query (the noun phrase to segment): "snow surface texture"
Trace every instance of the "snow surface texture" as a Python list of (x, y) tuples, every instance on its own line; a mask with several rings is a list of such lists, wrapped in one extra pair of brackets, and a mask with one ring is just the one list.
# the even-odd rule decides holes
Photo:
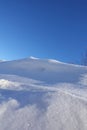
[(42, 60), (37, 58), (31, 57), (26, 59), (11, 61), (6, 61), (0, 62), (0, 130), (87, 130), (87, 67), (75, 65), (71, 65), (54, 60), (51, 59), (47, 60)]

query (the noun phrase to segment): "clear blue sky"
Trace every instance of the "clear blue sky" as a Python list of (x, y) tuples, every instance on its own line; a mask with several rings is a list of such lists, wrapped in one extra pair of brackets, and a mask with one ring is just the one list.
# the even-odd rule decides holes
[(61, 61), (68, 62), (80, 63), (81, 58), (84, 52), (87, 47), (87, 0), (0, 0), (0, 59), (7, 59), (11, 60), (12, 59), (18, 59), (23, 57), (33, 56), (43, 58), (52, 58), (57, 59)]

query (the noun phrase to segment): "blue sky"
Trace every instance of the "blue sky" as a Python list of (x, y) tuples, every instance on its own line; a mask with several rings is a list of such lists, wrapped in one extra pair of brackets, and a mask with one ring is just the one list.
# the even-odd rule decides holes
[(55, 0), (0, 0), (0, 59), (6, 59), (10, 60), (14, 59), (18, 59), (26, 57), (33, 56), (41, 58), (53, 58), (61, 61), (73, 63), (80, 63), (83, 54), (87, 48), (87, 1), (85, 0)]

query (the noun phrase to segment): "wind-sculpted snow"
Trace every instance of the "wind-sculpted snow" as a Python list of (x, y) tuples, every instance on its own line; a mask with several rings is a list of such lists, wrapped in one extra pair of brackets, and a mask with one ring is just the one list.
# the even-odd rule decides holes
[(79, 98), (79, 96), (76, 96), (68, 92), (67, 93), (64, 91), (53, 91), (49, 89), (49, 91), (38, 91), (34, 92), (30, 91), (16, 91), (18, 92), (6, 90), (7, 91), (1, 91), (1, 95), (2, 94), (4, 98), (3, 101), (0, 106), (0, 128), (3, 130), (9, 130), (9, 129), (13, 130), (17, 129), (18, 130), (36, 130), (34, 129), (41, 130), (65, 130), (86, 130), (87, 128), (87, 100), (82, 99), (84, 98)]
[(42, 60), (35, 58), (31, 57), (30, 59), (19, 60), (17, 61), (1, 62), (0, 65), (0, 130), (87, 130), (87, 68), (85, 67), (74, 65), (70, 65), (52, 60)]

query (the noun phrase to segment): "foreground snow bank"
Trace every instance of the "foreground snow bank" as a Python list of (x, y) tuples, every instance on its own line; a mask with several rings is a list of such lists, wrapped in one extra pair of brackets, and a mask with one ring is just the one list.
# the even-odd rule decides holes
[[(81, 130), (87, 130), (87, 101), (82, 99), (80, 99), (69, 94), (64, 93), (63, 91), (51, 92), (40, 92), (36, 91), (38, 92), (33, 92), (31, 95), (31, 92), (27, 93), (27, 95), (26, 95), (28, 99), (27, 103), (24, 105), (21, 104), (21, 101), (24, 100), (24, 97), (25, 93), (23, 91), (21, 96), (20, 103), (17, 98), (15, 99), (11, 99), (10, 94), (9, 95), (10, 99), (9, 97), (8, 101), (2, 102), (0, 106), (0, 129), (3, 130), (10, 130), (8, 129), (15, 130), (36, 130), (34, 129), (41, 130)], [(39, 98), (39, 95), (41, 99), (37, 99)], [(24, 102), (26, 101), (22, 101)], [(44, 96), (41, 96), (42, 95)]]

